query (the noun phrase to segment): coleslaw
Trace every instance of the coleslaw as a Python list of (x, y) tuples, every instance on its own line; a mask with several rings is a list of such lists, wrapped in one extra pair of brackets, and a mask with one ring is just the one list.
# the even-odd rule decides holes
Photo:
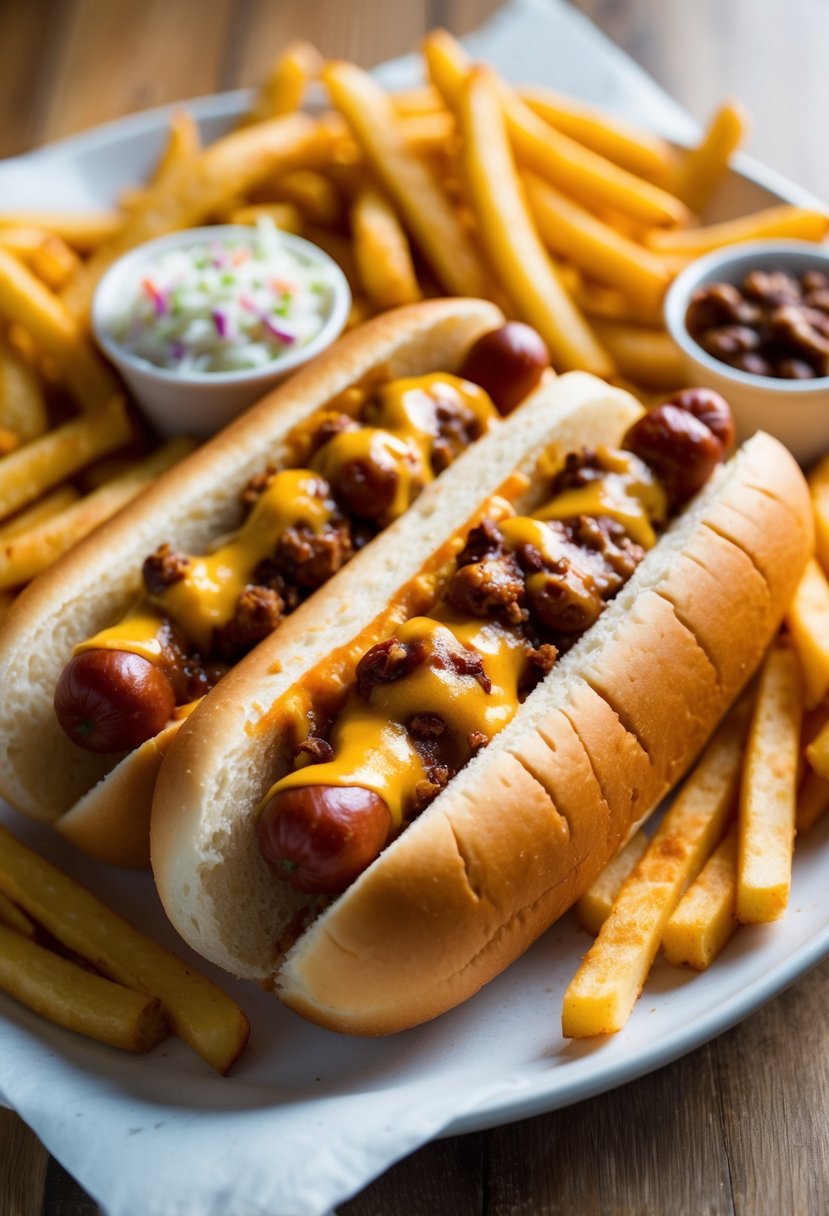
[(166, 251), (142, 266), (120, 312), (109, 323), (110, 336), (127, 351), (157, 367), (186, 374), (223, 373), (261, 368), (308, 344), (319, 334), (332, 308), (335, 287), (326, 265), (303, 257), (287, 245), (271, 220), (265, 218), (246, 236), (211, 240)]

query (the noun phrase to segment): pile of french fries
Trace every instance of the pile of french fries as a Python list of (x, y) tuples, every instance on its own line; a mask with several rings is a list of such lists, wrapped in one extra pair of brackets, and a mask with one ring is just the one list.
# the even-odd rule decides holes
[(809, 475), (819, 550), (801, 580), (788, 612), (784, 630), (768, 653), (758, 678), (719, 729), (651, 838), (639, 829), (577, 903), (578, 920), (597, 937), (564, 995), (562, 1021), (564, 1035), (577, 1038), (617, 1032), (626, 1024), (661, 947), (666, 962), (703, 971), (711, 965), (741, 924), (771, 923), (784, 916), (789, 898), (795, 837), (807, 834), (829, 810), (829, 455)]
[[(423, 42), (425, 86), (391, 96), (354, 64), (324, 61), (314, 48), (300, 41), (285, 48), (237, 129), (205, 148), (192, 115), (182, 109), (172, 116), (167, 143), (150, 179), (124, 192), (117, 211), (85, 215), (0, 212), (0, 616), (17, 590), (183, 455), (190, 445), (182, 439), (153, 451), (124, 404), (122, 388), (89, 337), (89, 315), (94, 290), (111, 263), (138, 244), (171, 231), (211, 222), (255, 223), (262, 216), (321, 245), (342, 266), (353, 288), (352, 325), (382, 310), (439, 294), (485, 296), (541, 331), (557, 369), (584, 368), (631, 387), (643, 398), (678, 387), (684, 377), (679, 353), (662, 326), (661, 299), (672, 277), (696, 255), (726, 244), (769, 235), (823, 240), (827, 215), (785, 205), (725, 224), (702, 227), (698, 221), (746, 130), (741, 107), (727, 102), (716, 115), (699, 146), (683, 157), (661, 139), (544, 88), (511, 89), (490, 67), (473, 63), (450, 34), (436, 29)], [(311, 87), (327, 94), (330, 109), (301, 110)]]
[(250, 1032), (246, 1015), (222, 990), (127, 922), (85, 889), (0, 827), (0, 989), (54, 1022), (106, 1044), (137, 1053), (152, 1049), (172, 1030), (219, 1072), (225, 1074), (244, 1049)]

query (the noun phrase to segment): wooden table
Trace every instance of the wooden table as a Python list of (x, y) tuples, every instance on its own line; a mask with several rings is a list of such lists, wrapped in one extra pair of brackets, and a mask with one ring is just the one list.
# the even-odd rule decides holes
[[(558, 1216), (608, 1216), (625, 1213), (773, 1216), (829, 1211), (829, 961), (737, 1028), (671, 1066), (611, 1093), (563, 1111), (502, 1128), (433, 1143), (396, 1166), (340, 1210), (348, 1216), (410, 1216), (554, 1213)], [(290, 37), (306, 36), (329, 55), (345, 56), (367, 66), (412, 48), (427, 28), (439, 24), (466, 33), (498, 6), (493, 0), (154, 0), (3, 0), (0, 10), (0, 155), (12, 154), (133, 110), (254, 82), (262, 77), (277, 47)], [(755, 117), (754, 154), (824, 197), (829, 197), (829, 162), (825, 150), (825, 116), (829, 109), (829, 9), (823, 0), (694, 0), (580, 0), (581, 8), (700, 119), (729, 91), (744, 97)], [(15, 1115), (0, 1111), (0, 1215), (5, 1216), (87, 1216), (97, 1208)]]

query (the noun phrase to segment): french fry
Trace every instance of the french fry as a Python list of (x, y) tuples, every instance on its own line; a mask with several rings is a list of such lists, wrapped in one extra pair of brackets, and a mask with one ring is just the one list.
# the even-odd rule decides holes
[(83, 415), (38, 437), (0, 460), (0, 521), (41, 497), (46, 492), (101, 456), (125, 446), (133, 437), (133, 429), (122, 398), (115, 397), (99, 411)]
[(409, 148), (391, 100), (378, 84), (367, 74), (347, 63), (328, 64), (323, 76), (334, 104), (347, 120), (367, 160), (443, 287), (452, 294), (490, 297), (492, 289), (483, 261), (447, 199), (425, 166)]
[(21, 437), (14, 431), (8, 428), (0, 427), (0, 457), (7, 455), (17, 449), (21, 443)]
[(0, 227), (0, 248), (14, 254), (27, 262), (32, 254), (53, 236), (47, 230), (31, 227)]
[(806, 749), (807, 760), (814, 771), (829, 782), (829, 724), (826, 724), (808, 745)]
[(236, 130), (209, 146), (191, 161), (178, 165), (168, 178), (146, 193), (146, 197), (127, 217), (112, 239), (100, 246), (68, 283), (61, 297), (70, 314), (84, 326), (87, 322), (93, 293), (102, 276), (116, 259), (140, 243), (166, 233), (197, 225), (223, 209), (233, 197), (247, 192), (270, 176), (302, 167), (316, 167), (328, 160), (333, 142), (328, 125), (303, 114), (293, 114)]
[(301, 234), (303, 230), (303, 219), (298, 208), (294, 204), (286, 202), (279, 202), (267, 204), (255, 204), (247, 205), (231, 211), (228, 217), (228, 222), (235, 224), (250, 225), (256, 225), (260, 219), (266, 218), (271, 220), (278, 229), (297, 234)]
[(443, 100), (439, 92), (429, 85), (421, 87), (398, 91), (391, 94), (391, 100), (397, 114), (403, 117), (418, 116), (440, 111), (444, 108)]
[(789, 238), (815, 242), (822, 241), (829, 231), (829, 217), (824, 212), (802, 208), (788, 204), (781, 204), (743, 217), (702, 227), (668, 231), (653, 230), (645, 234), (645, 244), (653, 250), (693, 258), (728, 245), (761, 239)]
[(800, 660), (803, 681), (805, 708), (810, 709), (821, 703), (829, 691), (829, 583), (816, 560), (811, 559), (797, 587), (786, 617), (796, 652)]
[(594, 934), (598, 934), (599, 930), (609, 914), (623, 884), (638, 864), (649, 844), (648, 836), (640, 829), (607, 865), (584, 894), (579, 899), (576, 906), (578, 918), (583, 927)]
[(744, 107), (733, 98), (721, 106), (712, 119), (699, 146), (688, 152), (683, 159), (677, 172), (675, 189), (678, 196), (697, 214), (702, 214), (727, 170), (732, 156), (745, 138), (748, 119)]
[(188, 965), (129, 924), (79, 884), (40, 857), (0, 827), (0, 889), (66, 947), (92, 962), (107, 978), (160, 1000), (171, 1028), (222, 1074), (226, 1072), (247, 1044), (249, 1022), (241, 1009), (219, 988)]
[(665, 330), (648, 329), (638, 325), (596, 317), (592, 323), (599, 340), (609, 353), (622, 375), (647, 388), (668, 390), (676, 388), (685, 382), (685, 369), (680, 349)]
[(169, 120), (169, 130), (165, 146), (149, 180), (144, 186), (131, 188), (121, 193), (119, 203), (123, 211), (134, 211), (144, 206), (152, 190), (161, 187), (175, 178), (184, 164), (192, 164), (201, 150), (201, 138), (198, 126), (191, 112), (183, 108), (174, 111)]
[(34, 923), (20, 908), (0, 892), (0, 923), (24, 937), (33, 940), (36, 936), (36, 927)]
[[(592, 206), (609, 206), (647, 225), (669, 225), (686, 222), (689, 214), (684, 204), (660, 188), (633, 175), (551, 127), (534, 113), (503, 81), (495, 77), (502, 100), (510, 139), (517, 161), (563, 191)], [(429, 34), (422, 45), (430, 78), (450, 109), (457, 113), (463, 83), (470, 70), (470, 60), (461, 46), (446, 31), (438, 30)]]
[(531, 87), (519, 89), (519, 96), (535, 114), (560, 132), (637, 176), (666, 187), (672, 182), (677, 170), (677, 154), (667, 141), (626, 123), (607, 113), (543, 87)]
[(93, 212), (13, 211), (0, 211), (0, 247), (3, 243), (2, 230), (9, 229), (33, 228), (58, 236), (79, 253), (89, 253), (116, 234), (123, 222), (123, 218), (116, 212), (105, 211)]
[(275, 61), (268, 77), (260, 89), (251, 108), (244, 121), (246, 125), (258, 123), (298, 110), (301, 104), (308, 84), (319, 76), (323, 65), (322, 57), (313, 45), (299, 40), (288, 45), (279, 55)]
[(42, 384), (31, 365), (5, 340), (0, 339), (0, 426), (11, 430), (23, 441), (30, 440), (45, 432), (48, 426), (48, 418)]
[(421, 293), (414, 270), (408, 240), (393, 208), (382, 194), (370, 186), (360, 193), (352, 208), (351, 221), (355, 257), (360, 278), (370, 300), (379, 309), (394, 307), (419, 300)]
[(824, 571), (829, 573), (829, 455), (823, 457), (811, 471), (808, 478), (811, 494), (815, 528), (816, 553)]
[(161, 1002), (90, 972), (19, 934), (4, 925), (0, 925), (0, 988), (31, 1009), (55, 1023), (109, 1045), (133, 1052), (145, 1052), (156, 1046), (168, 1033)]
[(675, 965), (687, 965), (701, 971), (708, 968), (733, 935), (737, 927), (735, 908), (737, 877), (738, 832), (736, 823), (708, 860), (697, 879), (690, 886), (665, 926), (662, 944), (666, 961)]
[(599, 318), (623, 322), (648, 329), (659, 328), (662, 323), (662, 303), (646, 304), (633, 300), (617, 289), (611, 288), (581, 278), (572, 284), (566, 283), (569, 291), (577, 305), (589, 319)]
[(192, 440), (181, 437), (169, 441), (148, 457), (137, 463), (126, 472), (24, 533), (0, 539), (0, 590), (22, 585), (32, 579), (81, 539), (120, 509), (166, 470), (185, 456), (195, 446)]
[(779, 919), (784, 914), (789, 896), (795, 821), (796, 783), (802, 711), (800, 674), (795, 653), (777, 644), (770, 650), (762, 669), (750, 732), (740, 796), (738, 877), (736, 911), (738, 920), (743, 923), (765, 923)]
[(532, 215), (542, 241), (552, 253), (565, 257), (581, 270), (604, 283), (617, 288), (648, 308), (655, 309), (664, 295), (670, 276), (658, 258), (599, 220), (578, 204), (569, 199), (533, 173), (525, 172), (522, 177)]
[(795, 815), (795, 826), (797, 835), (807, 834), (823, 816), (829, 807), (829, 781), (813, 770), (807, 770), (798, 792)]
[(616, 1032), (625, 1024), (640, 993), (660, 945), (664, 928), (688, 883), (696, 877), (722, 833), (727, 817), (732, 811), (739, 780), (748, 710), (743, 700), (717, 732), (660, 825), (642, 859), (622, 887), (610, 913), (564, 995), (562, 1022), (564, 1036), (577, 1038)]
[(327, 225), (336, 223), (342, 213), (342, 206), (338, 192), (330, 180), (323, 173), (312, 170), (297, 170), (291, 173), (282, 174), (272, 185), (274, 199), (293, 204), (311, 223)]
[(67, 485), (58, 488), (37, 501), (30, 507), (18, 513), (0, 526), (0, 542), (24, 534), (43, 522), (54, 517), (78, 500), (79, 492), (72, 486)]
[(361, 292), (362, 288), (353, 242), (341, 234), (327, 229), (315, 226), (308, 226), (305, 231), (306, 237), (325, 251), (340, 266), (348, 281), (353, 294)]
[(198, 124), (190, 111), (182, 108), (174, 111), (170, 118), (168, 138), (162, 153), (149, 180), (148, 187), (153, 189), (172, 179), (180, 171), (180, 166), (191, 163), (201, 150), (201, 140)]
[(564, 289), (534, 227), (523, 198), (509, 146), (500, 98), (494, 78), (483, 67), (472, 70), (461, 92), (458, 113), (463, 140), (462, 157), (468, 191), (478, 222), (481, 241), (502, 284), (507, 287), (523, 319), (536, 327), (548, 346), (554, 367), (563, 371), (578, 368), (606, 376), (613, 371), (612, 363)]
[(31, 252), (27, 260), (29, 266), (35, 275), (40, 279), (53, 291), (59, 292), (77, 270), (80, 264), (80, 258), (63, 239), (48, 233), (42, 243)]
[(0, 249), (0, 316), (21, 326), (28, 331), (37, 344), (51, 357), (79, 405), (86, 410), (99, 408), (119, 391), (117, 381), (58, 297), (52, 292), (26, 267), (12, 255)]
[(421, 155), (427, 156), (447, 149), (456, 133), (455, 123), (451, 114), (446, 111), (440, 111), (429, 114), (400, 118), (401, 129), (411, 150)]

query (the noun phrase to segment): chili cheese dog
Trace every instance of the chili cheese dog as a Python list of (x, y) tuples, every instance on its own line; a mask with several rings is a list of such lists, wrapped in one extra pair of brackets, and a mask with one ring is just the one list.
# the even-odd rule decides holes
[[(563, 376), (548, 393), (580, 399), (570, 427), (529, 427), (530, 405), (481, 446), (511, 455), (515, 475), (498, 486), (460, 483), (461, 461), (444, 482), (441, 544), (419, 546), (403, 519), (373, 552), (388, 565), (385, 609), (370, 622), (346, 611), (331, 656), (305, 650), (303, 636), (289, 630), (281, 639), (282, 671), (273, 672), (270, 641), (242, 663), (185, 725), (162, 767), (153, 808), (152, 862), (161, 898), (176, 929), (201, 953), (234, 973), (273, 986), (283, 1001), (314, 1022), (344, 1032), (379, 1035), (417, 1024), (463, 1001), (523, 951), (590, 883), (629, 832), (680, 777), (762, 657), (804, 565), (812, 542), (808, 492), (793, 458), (769, 436), (758, 435), (717, 472), (732, 426), (715, 395), (692, 391), (640, 419), (620, 395), (586, 375)], [(338, 610), (333, 598), (307, 607), (304, 626)]]
[(149, 810), (160, 759), (191, 708), (250, 648), (280, 627), (293, 611), (414, 502), (422, 490), (534, 387), (549, 364), (542, 342), (527, 326), (504, 325), (499, 310), (481, 300), (433, 301), (384, 315), (347, 337), (170, 473), (19, 597), (0, 630), (0, 729), (7, 751), (0, 767), (0, 792), (23, 813), (56, 822), (59, 831), (92, 855), (124, 866), (149, 862)]

